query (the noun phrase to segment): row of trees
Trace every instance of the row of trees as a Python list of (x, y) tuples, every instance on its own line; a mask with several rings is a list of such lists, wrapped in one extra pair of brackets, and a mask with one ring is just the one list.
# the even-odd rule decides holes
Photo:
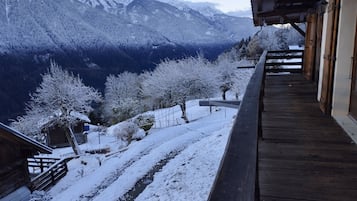
[(158, 64), (154, 70), (145, 72), (139, 75), (132, 73), (125, 72), (115, 76), (112, 75), (107, 77), (105, 95), (105, 100), (103, 106), (103, 116), (106, 122), (113, 124), (121, 121), (147, 110), (178, 105), (181, 109), (183, 119), (188, 123), (186, 108), (186, 101), (192, 99), (213, 97), (221, 93), (222, 99), (226, 100), (226, 93), (231, 90), (235, 92), (237, 99), (239, 94), (245, 87), (245, 85), (250, 77), (252, 70), (243, 69), (239, 70), (236, 68), (241, 65), (242, 61), (233, 60), (229, 57), (221, 57), (216, 61), (212, 63), (200, 56), (196, 57), (190, 57), (179, 60), (165, 60)]
[[(304, 45), (304, 37), (299, 34), (296, 30), (289, 26), (283, 27), (278, 28), (269, 26), (270, 27), (262, 27), (260, 31), (259, 31), (252, 37), (247, 38), (242, 40), (235, 45), (230, 52), (229, 56), (232, 58), (244, 59), (245, 58), (257, 59), (264, 50), (284, 50), (289, 49), (289, 46), (296, 45), (300, 46)], [(300, 28), (305, 29), (304, 24), (299, 24)]]
[(71, 128), (78, 121), (82, 121), (88, 119), (88, 115), (93, 111), (93, 103), (97, 102), (101, 105), (100, 110), (101, 117), (104, 123), (111, 125), (132, 117), (144, 111), (152, 109), (179, 105), (182, 112), (182, 118), (188, 123), (186, 108), (186, 101), (193, 99), (213, 97), (220, 93), (225, 100), (227, 91), (234, 90), (237, 95), (247, 81), (241, 77), (249, 77), (246, 71), (238, 70), (239, 61), (233, 60), (228, 57), (220, 57), (217, 61), (212, 63), (200, 56), (196, 57), (190, 57), (179, 60), (164, 60), (156, 66), (155, 70), (144, 72), (139, 75), (134, 73), (126, 72), (116, 75), (108, 75), (105, 85), (104, 99), (99, 92), (93, 88), (84, 85), (81, 79), (52, 62), (48, 72), (42, 75), (42, 82), (35, 92), (30, 95), (31, 99), (26, 106), (26, 114), (18, 117), (12, 124), (13, 127), (38, 139), (44, 137), (41, 131), (56, 125), (67, 129), (66, 136), (76, 154), (81, 153)]

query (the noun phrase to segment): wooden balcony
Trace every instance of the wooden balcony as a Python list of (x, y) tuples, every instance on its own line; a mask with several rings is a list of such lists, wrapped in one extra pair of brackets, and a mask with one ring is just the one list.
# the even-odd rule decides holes
[(277, 74), (265, 74), (265, 54), (256, 67), (256, 72), (248, 86), (247, 93), (244, 98), (229, 140), (226, 151), (210, 195), (209, 200), (233, 200), (248, 201), (252, 200), (277, 201), (352, 201), (357, 200), (357, 147), (333, 118), (322, 113), (316, 100), (317, 95), (315, 83), (305, 80), (301, 73)]

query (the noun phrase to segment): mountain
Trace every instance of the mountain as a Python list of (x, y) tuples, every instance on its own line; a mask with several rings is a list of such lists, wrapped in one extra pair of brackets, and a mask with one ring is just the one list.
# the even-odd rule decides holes
[(6, 122), (10, 118), (14, 118), (23, 112), (24, 104), (29, 98), (28, 94), (35, 89), (41, 80), (41, 74), (45, 72), (51, 61), (55, 61), (65, 68), (81, 76), (85, 84), (103, 90), (105, 79), (108, 74), (115, 74), (125, 71), (137, 72), (154, 67), (156, 63), (165, 58), (181, 58), (188, 55), (194, 55), (198, 52), (203, 53), (208, 59), (214, 59), (221, 52), (242, 38), (254, 33), (256, 29), (252, 26), (251, 19), (232, 17), (213, 11), (209, 14), (195, 10), (183, 4), (181, 6), (154, 0), (12, 0), (7, 0), (0, 4), (0, 79), (0, 121)]
[(203, 15), (209, 17), (210, 17), (216, 14), (222, 14), (224, 13), (215, 8), (215, 4), (214, 3), (204, 2), (194, 2), (175, 0), (157, 0), (171, 5), (172, 5), (176, 7), (181, 10), (190, 10), (192, 9), (199, 12)]
[(216, 14), (211, 17), (212, 22), (213, 21), (220, 26), (222, 30), (226, 33), (232, 38), (236, 40), (239, 40), (243, 38), (249, 38), (247, 37), (254, 35), (251, 33), (255, 33), (261, 28), (259, 28), (252, 26), (252, 19), (247, 17), (236, 17), (228, 15), (222, 14)]
[[(143, 26), (155, 30), (173, 42), (181, 44), (215, 44), (234, 43), (247, 35), (251, 35), (257, 31), (249, 18), (244, 18), (228, 16), (214, 8), (212, 4), (208, 3), (193, 3), (174, 0), (112, 0), (108, 1), (98, 0), (79, 0), (95, 8), (100, 8), (112, 14), (116, 15), (129, 21), (134, 24)], [(244, 27), (244, 29), (237, 29), (236, 25), (243, 22), (238, 28)], [(222, 16), (226, 16), (229, 21), (225, 21)], [(229, 24), (235, 20), (239, 21), (231, 24)]]
[(170, 43), (167, 39), (155, 31), (145, 27), (131, 23), (125, 19), (114, 16), (76, 1), (65, 0), (61, 1), (50, 1), (38, 0), (34, 1), (20, 0), (5, 4), (0, 4), (0, 10), (5, 11), (5, 16), (0, 16), (0, 24), (2, 28), (0, 31), (4, 43), (0, 45), (2, 51), (34, 51), (46, 49), (50, 49), (53, 51), (62, 51), (65, 49), (76, 49), (80, 48), (95, 49), (102, 49), (110, 47), (129, 44), (139, 46), (151, 44), (155, 44)]
[(146, 27), (150, 27), (159, 32), (172, 41), (182, 44), (192, 44), (227, 43), (232, 43), (234, 39), (218, 28), (215, 23), (198, 12), (194, 10), (180, 10), (177, 8), (168, 4), (157, 1), (152, 1), (148, 0), (144, 1), (140, 0), (135, 0), (127, 6), (126, 13), (129, 20), (135, 24), (142, 25)]
[(252, 18), (252, 11), (250, 10), (238, 10), (240, 11), (236, 11), (228, 12), (227, 15), (239, 17), (248, 17)]

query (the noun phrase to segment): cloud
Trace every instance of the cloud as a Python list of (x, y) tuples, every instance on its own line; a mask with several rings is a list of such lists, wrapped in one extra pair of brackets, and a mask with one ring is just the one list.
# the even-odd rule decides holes
[(229, 12), (240, 11), (244, 11), (246, 12), (251, 10), (251, 5), (250, 0), (183, 0), (186, 2), (203, 3), (210, 6), (220, 10), (223, 12)]

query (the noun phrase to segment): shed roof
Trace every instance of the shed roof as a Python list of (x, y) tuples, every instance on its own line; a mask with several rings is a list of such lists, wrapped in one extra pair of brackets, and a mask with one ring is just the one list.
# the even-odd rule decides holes
[(18, 143), (22, 145), (21, 148), (28, 149), (35, 151), (38, 151), (42, 153), (52, 153), (52, 149), (51, 148), (36, 141), (23, 134), (8, 126), (2, 123), (0, 123), (0, 138), (2, 138)]
[(326, 4), (326, 0), (251, 0), (253, 17), (254, 24), (257, 26), (277, 24), (296, 23), (306, 22), (306, 18), (309, 13), (316, 12), (321, 6)]

